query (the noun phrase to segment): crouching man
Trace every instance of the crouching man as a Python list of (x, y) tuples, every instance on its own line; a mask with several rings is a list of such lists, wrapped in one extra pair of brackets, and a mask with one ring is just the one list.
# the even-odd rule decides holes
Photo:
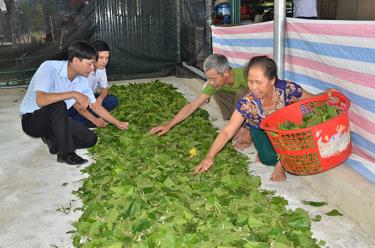
[(96, 50), (86, 42), (80, 41), (70, 45), (68, 51), (68, 61), (47, 61), (43, 62), (33, 76), (20, 107), (20, 113), (22, 116), (22, 128), (25, 133), (35, 138), (42, 138), (43, 142), (47, 144), (51, 154), (57, 154), (57, 161), (63, 163), (74, 165), (84, 164), (88, 161), (82, 158), (75, 153), (75, 149), (87, 148), (95, 145), (97, 140), (96, 134), (82, 124), (69, 118), (68, 113), (68, 109), (72, 107), (83, 113), (87, 110), (88, 106), (103, 119), (121, 129), (126, 129), (129, 123), (119, 121), (114, 117), (100, 105), (96, 103), (95, 97), (88, 83), (87, 78), (88, 74), (93, 70), (97, 55)]

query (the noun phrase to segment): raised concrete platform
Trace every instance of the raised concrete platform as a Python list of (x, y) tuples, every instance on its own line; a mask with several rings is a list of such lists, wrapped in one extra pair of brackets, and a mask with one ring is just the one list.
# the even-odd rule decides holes
[[(71, 223), (79, 218), (81, 212), (72, 210), (81, 205), (79, 200), (70, 191), (78, 189), (84, 176), (77, 167), (56, 163), (56, 156), (50, 155), (46, 146), (38, 139), (30, 138), (22, 132), (18, 112), (19, 105), (25, 93), (25, 88), (0, 89), (0, 158), (0, 248), (72, 247), (70, 236), (67, 232), (73, 229)], [(375, 194), (375, 186), (344, 165), (322, 174), (308, 177), (299, 177), (288, 175), (287, 183), (275, 183), (268, 181), (272, 168), (255, 163), (255, 150), (251, 148), (243, 152), (249, 156), (249, 168), (253, 174), (258, 175), (262, 178), (262, 187), (273, 191), (289, 200), (289, 208), (303, 207), (313, 217), (319, 214), (323, 217), (322, 222), (312, 222), (312, 230), (315, 238), (327, 241), (326, 247), (335, 248), (375, 248), (374, 230), (375, 216), (374, 206)], [(160, 80), (175, 85), (186, 97), (190, 101), (196, 97), (203, 85), (203, 81), (192, 79), (183, 79), (174, 77), (160, 78)], [(213, 100), (203, 108), (209, 111), (212, 123), (219, 128), (223, 126), (217, 106)], [(327, 201), (329, 205), (319, 208), (303, 205), (302, 200)], [(328, 217), (324, 214), (333, 208), (337, 208), (345, 215), (341, 217)], [(129, 82), (147, 82), (153, 79), (132, 80)], [(58, 211), (62, 206), (66, 208), (71, 207), (69, 212)], [(79, 150), (79, 154), (88, 158), (85, 154), (85, 150)]]
[(361, 228), (363, 230), (370, 235), (375, 238), (375, 184), (368, 181), (363, 177), (344, 164), (319, 175), (299, 177), (315, 191), (321, 195), (322, 197), (342, 211), (346, 215), (350, 216)]

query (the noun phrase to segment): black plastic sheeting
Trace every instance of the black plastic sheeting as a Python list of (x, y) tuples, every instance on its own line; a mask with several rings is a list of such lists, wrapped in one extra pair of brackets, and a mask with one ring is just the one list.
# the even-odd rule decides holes
[(191, 65), (201, 68), (204, 58), (212, 51), (206, 19), (206, 2), (201, 0), (105, 0), (4, 0), (7, 8), (6, 12), (0, 12), (0, 86), (27, 84), (35, 71), (42, 62), (49, 59), (66, 59), (66, 50), (70, 43), (79, 40), (89, 40), (102, 39), (108, 43), (111, 49), (110, 64), (106, 67), (111, 80), (166, 76), (184, 73), (180, 64), (184, 61)]
[(207, 12), (211, 12), (205, 8), (211, 8), (211, 5), (205, 5), (205, 2), (201, 0), (180, 0), (180, 32), (181, 60), (186, 62), (191, 65), (201, 68), (204, 60), (212, 51), (211, 42), (211, 30), (209, 30), (209, 26), (207, 24)]

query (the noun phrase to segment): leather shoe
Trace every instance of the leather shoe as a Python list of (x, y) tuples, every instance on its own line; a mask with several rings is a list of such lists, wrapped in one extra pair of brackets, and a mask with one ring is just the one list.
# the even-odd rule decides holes
[(68, 153), (58, 153), (57, 157), (57, 161), (61, 163), (66, 163), (70, 165), (81, 165), (89, 161), (85, 159), (84, 159), (76, 154), (75, 152), (72, 152)]
[(57, 154), (57, 152), (50, 140), (47, 139), (47, 137), (41, 137), (41, 138), (43, 142), (44, 143), (48, 146), (49, 150), (50, 153), (53, 154)]

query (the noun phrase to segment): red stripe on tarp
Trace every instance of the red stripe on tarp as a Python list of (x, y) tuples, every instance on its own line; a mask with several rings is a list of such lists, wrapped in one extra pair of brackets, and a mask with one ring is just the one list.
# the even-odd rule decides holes
[(311, 69), (332, 75), (336, 77), (356, 84), (375, 89), (374, 79), (375, 75), (371, 75), (371, 74), (353, 71), (336, 67), (309, 59), (290, 55), (286, 55), (285, 58), (286, 63), (301, 66), (305, 68)]
[(352, 112), (354, 111), (349, 111), (349, 116), (350, 122), (352, 122), (363, 129), (372, 134), (375, 135), (375, 123), (372, 122), (368, 119), (362, 117), (356, 113)]
[(213, 52), (219, 54), (225, 55), (228, 59), (237, 59), (250, 60), (251, 57), (265, 55), (271, 58), (272, 58), (272, 54), (259, 53), (247, 52), (243, 52), (224, 50), (222, 49), (217, 47), (213, 47)]
[(334, 24), (312, 23), (295, 23), (287, 22), (286, 27), (286, 32), (294, 32), (311, 34), (337, 36), (348, 36), (348, 38), (352, 37), (375, 38), (375, 25), (365, 24)]
[(241, 34), (262, 33), (273, 32), (273, 22), (267, 22), (263, 23), (255, 24), (244, 25), (232, 27), (220, 27), (212, 26), (212, 34), (213, 36), (220, 35), (237, 34)]
[(352, 152), (366, 160), (371, 161), (369, 162), (375, 163), (375, 159), (368, 154), (353, 143)]

